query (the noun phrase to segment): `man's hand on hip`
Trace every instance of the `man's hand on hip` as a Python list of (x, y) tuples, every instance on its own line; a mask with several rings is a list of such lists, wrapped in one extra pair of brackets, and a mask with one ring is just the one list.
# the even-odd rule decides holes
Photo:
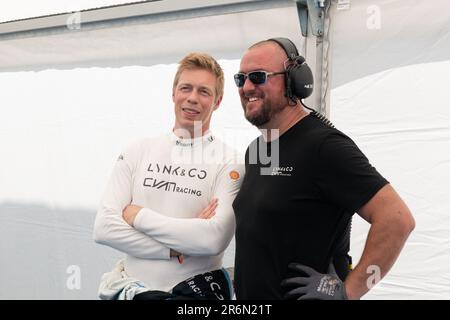
[(340, 280), (335, 271), (333, 264), (331, 263), (327, 274), (322, 274), (307, 266), (297, 263), (292, 263), (287, 267), (291, 270), (299, 273), (305, 276), (300, 276), (286, 279), (282, 281), (281, 286), (289, 290), (284, 297), (286, 299), (309, 300), (348, 300), (344, 283)]

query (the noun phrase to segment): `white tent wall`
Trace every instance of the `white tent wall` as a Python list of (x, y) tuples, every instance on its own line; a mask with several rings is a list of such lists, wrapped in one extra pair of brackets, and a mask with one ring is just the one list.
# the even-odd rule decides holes
[[(132, 139), (169, 130), (172, 123), (171, 83), (177, 61), (189, 51), (206, 51), (218, 58), (226, 71), (225, 99), (213, 119), (212, 127), (227, 142), (242, 151), (257, 132), (244, 119), (231, 75), (238, 70), (240, 55), (251, 43), (274, 36), (285, 36), (294, 40), (302, 53), (306, 44), (301, 35), (296, 7), (294, 1), (227, 1), (234, 4), (84, 24), (81, 11), (81, 29), (54, 28), (2, 34), (0, 25), (0, 92), (2, 116), (0, 120), (0, 280), (3, 285), (0, 294), (1, 299), (95, 299), (100, 276), (123, 254), (92, 242), (92, 226), (98, 201), (117, 154)], [(450, 220), (446, 214), (450, 208), (448, 199), (450, 163), (449, 92), (445, 87), (450, 69), (449, 1), (404, 0), (384, 1), (353, 0), (349, 10), (334, 10), (331, 19), (331, 54), (328, 66), (332, 81), (330, 116), (335, 125), (354, 139), (378, 170), (390, 180), (409, 205), (417, 221), (417, 226), (392, 272), (365, 297), (372, 299), (450, 298), (450, 257)], [(352, 234), (352, 253), (355, 265), (362, 251), (369, 224), (355, 216)], [(377, 8), (381, 10), (381, 28), (377, 30), (373, 13)], [(225, 265), (232, 266), (233, 250), (232, 245), (226, 254)]]
[[(335, 125), (350, 136), (366, 154), (373, 164), (394, 186), (409, 206), (416, 220), (416, 227), (397, 262), (386, 278), (369, 292), (366, 299), (450, 299), (450, 203), (448, 195), (450, 188), (450, 116), (448, 83), (450, 79), (450, 4), (447, 0), (428, 1), (424, 0), (383, 0), (377, 1), (359, 0), (351, 2), (350, 10), (337, 10), (333, 18), (333, 32), (331, 66), (332, 84), (330, 117)], [(352, 236), (352, 254), (356, 264), (361, 254), (369, 225), (355, 214)]]
[[(2, 116), (0, 122), (1, 165), (0, 170), (0, 265), (1, 299), (95, 299), (101, 274), (111, 269), (122, 253), (93, 242), (92, 230), (95, 213), (110, 172), (117, 156), (125, 145), (138, 138), (169, 131), (173, 123), (171, 89), (177, 63), (188, 51), (207, 51), (221, 61), (226, 73), (225, 98), (213, 118), (212, 127), (219, 136), (242, 152), (258, 132), (244, 120), (232, 76), (239, 68), (238, 58), (249, 44), (265, 38), (283, 35), (294, 39), (299, 48), (303, 47), (296, 6), (294, 1), (227, 1), (235, 4), (164, 13), (83, 24), (85, 12), (80, 13), (81, 29), (56, 28), (28, 29), (30, 21), (12, 26), (21, 32), (5, 32), (5, 25), (0, 26), (0, 75)], [(233, 265), (234, 249), (231, 243), (223, 261), (227, 267)], [(55, 21), (44, 21), (47, 26)]]
[[(107, 10), (124, 11), (134, 5), (105, 9), (98, 14), (97, 10), (64, 15), (63, 17), (50, 17), (38, 19), (43, 20), (28, 27), (21, 27), (20, 21), (15, 23), (14, 27), (3, 26), (3, 30), (0, 34), (2, 41), (2, 54), (0, 58), (0, 71), (15, 71), (53, 69), (68, 69), (76, 67), (119, 67), (133, 65), (153, 65), (161, 63), (173, 63), (179, 61), (188, 51), (204, 51), (223, 59), (238, 59), (249, 44), (265, 38), (283, 35), (291, 37), (301, 50), (303, 45), (295, 2), (290, 0), (272, 1), (238, 1), (208, 1), (212, 3), (237, 2), (237, 4), (203, 8), (199, 6), (189, 10), (187, 5), (186, 10), (174, 11), (176, 7), (170, 6), (164, 11), (161, 7), (153, 8), (161, 2), (147, 3), (148, 14), (132, 17), (123, 17), (117, 13), (113, 15)], [(162, 1), (162, 3), (177, 3), (177, 1)], [(28, 30), (37, 25), (39, 29)], [(73, 22), (81, 23), (79, 28)], [(106, 16), (101, 20), (97, 15)], [(190, 1), (196, 4), (203, 1)], [(116, 16), (120, 17), (111, 21)]]

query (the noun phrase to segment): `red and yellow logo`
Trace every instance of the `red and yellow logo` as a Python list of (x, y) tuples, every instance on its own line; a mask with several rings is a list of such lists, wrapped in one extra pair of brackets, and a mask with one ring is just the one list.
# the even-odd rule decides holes
[(232, 180), (238, 180), (240, 176), (238, 172), (234, 170), (230, 172), (229, 175)]

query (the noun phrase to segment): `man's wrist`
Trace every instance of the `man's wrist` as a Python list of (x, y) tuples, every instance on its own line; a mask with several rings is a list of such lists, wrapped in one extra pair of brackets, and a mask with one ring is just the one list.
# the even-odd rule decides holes
[(352, 300), (349, 297), (349, 296), (347, 292), (347, 286), (345, 282), (343, 282), (343, 298), (346, 300)]
[(361, 296), (359, 296), (352, 290), (351, 285), (348, 281), (345, 281), (343, 290), (345, 295), (345, 298), (348, 300), (359, 300)]

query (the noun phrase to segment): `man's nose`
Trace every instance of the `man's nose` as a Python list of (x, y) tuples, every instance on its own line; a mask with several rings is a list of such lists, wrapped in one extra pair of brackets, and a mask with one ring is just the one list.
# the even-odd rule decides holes
[(255, 89), (255, 86), (251, 80), (247, 77), (244, 82), (244, 84), (242, 88), (245, 91), (243, 92), (252, 91)]
[(198, 94), (197, 89), (196, 91), (195, 89), (191, 91), (188, 97), (188, 101), (192, 103), (197, 103), (198, 101)]

